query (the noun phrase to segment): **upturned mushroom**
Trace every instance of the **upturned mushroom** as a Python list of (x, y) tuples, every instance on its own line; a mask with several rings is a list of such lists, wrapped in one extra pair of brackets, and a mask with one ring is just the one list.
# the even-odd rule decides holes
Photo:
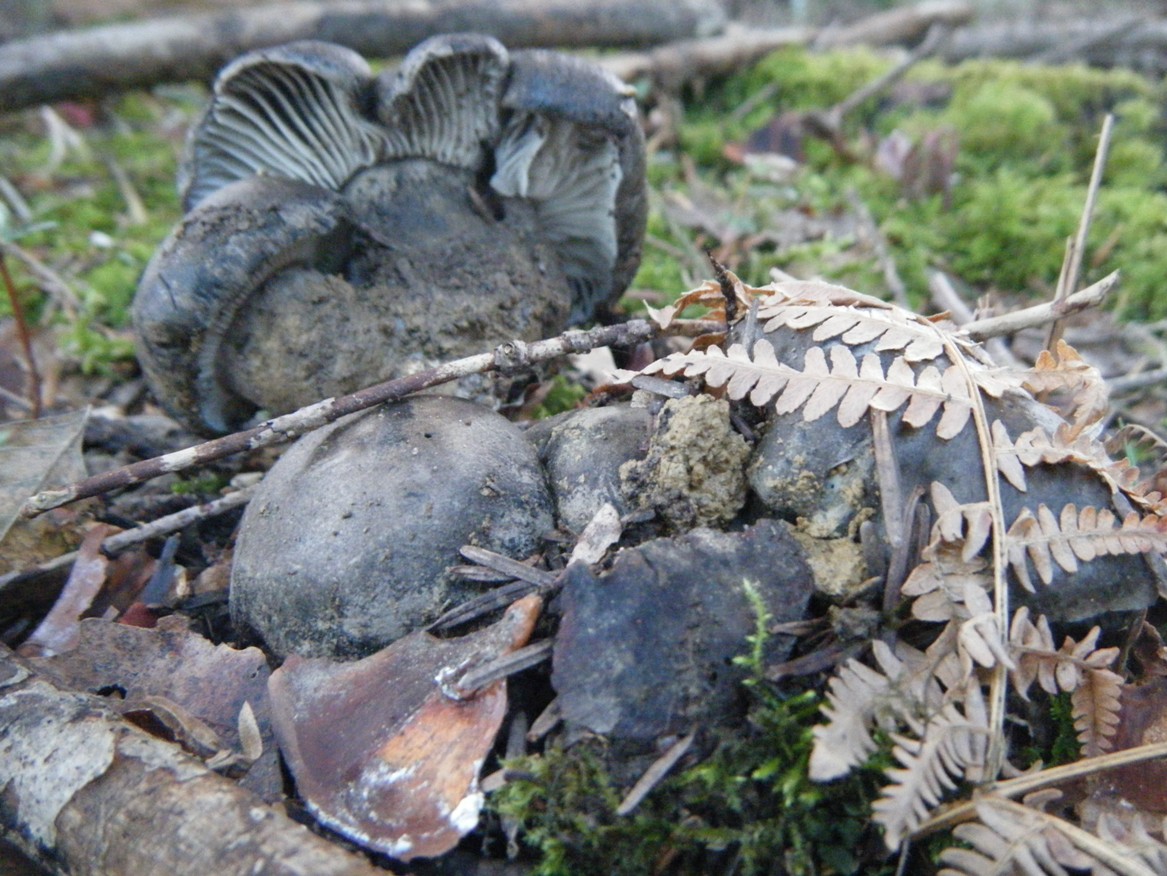
[(509, 52), (492, 37), (464, 34), (433, 37), (412, 50), (396, 72), (374, 77), (363, 59), (343, 47), (321, 42), (301, 42), (245, 54), (221, 71), (208, 107), (190, 135), (179, 183), (187, 214), (154, 256), (142, 279), (132, 308), (140, 361), (155, 395), (174, 416), (203, 433), (228, 432), (262, 409), (275, 414), (516, 338), (531, 340), (593, 318), (619, 298), (638, 266), (646, 213), (643, 140), (631, 90), (599, 66), (543, 49)]

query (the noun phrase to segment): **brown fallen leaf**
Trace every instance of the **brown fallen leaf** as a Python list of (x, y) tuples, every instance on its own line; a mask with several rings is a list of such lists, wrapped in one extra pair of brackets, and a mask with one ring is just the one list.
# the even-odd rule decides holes
[[(227, 749), (240, 755), (235, 761), (249, 767), (239, 783), (270, 801), (282, 797), (282, 784), (267, 703), (267, 682), (270, 672), (263, 654), (257, 647), (237, 650), (224, 645), (215, 645), (202, 636), (177, 625), (177, 617), (164, 618), (154, 630), (89, 618), (80, 624), (80, 642), (73, 651), (53, 658), (33, 660), (39, 670), (63, 687), (122, 697), (122, 708), (138, 712), (138, 724), (154, 733), (153, 720), (162, 724), (169, 731), (157, 733), (203, 755), (217, 746), (210, 739), (197, 743), (204, 723)], [(241, 713), (248, 707), (252, 719), (241, 733)]]
[[(1111, 769), (1101, 774), (1092, 793), (1093, 801), (1101, 807), (1108, 798), (1119, 801), (1117, 808), (1142, 812), (1156, 822), (1167, 814), (1167, 764), (1159, 760)], [(1113, 739), (1114, 750), (1119, 751), (1141, 745), (1167, 741), (1167, 678), (1158, 677), (1144, 684), (1125, 686), (1122, 693), (1120, 720)]]
[(48, 485), (66, 483), (87, 473), (81, 450), (88, 409), (38, 419), (0, 423), (0, 573), (31, 567), (75, 548), (80, 540), (80, 516), (76, 507), (54, 518), (39, 523), (22, 518), (18, 511), (27, 498)]
[(542, 605), (534, 594), (517, 601), (495, 625), (457, 639), (441, 640), (421, 631), (411, 634), (363, 660), (349, 663), (291, 657), (270, 677), (269, 688), (276, 737), (303, 799), (320, 822), (360, 844), (403, 861), (444, 854), (477, 825), (483, 798), (477, 778), (506, 712), (506, 681), (496, 681), (477, 691), (458, 690), (456, 681), (473, 667), (521, 647), (529, 638)]

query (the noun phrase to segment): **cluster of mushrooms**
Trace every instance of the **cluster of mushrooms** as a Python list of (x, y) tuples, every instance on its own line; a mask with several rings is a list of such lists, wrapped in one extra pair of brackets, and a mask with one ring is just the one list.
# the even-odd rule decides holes
[[(432, 37), (411, 51), (396, 70), (374, 76), (363, 59), (344, 47), (311, 40), (245, 54), (220, 72), (208, 107), (190, 133), (179, 182), (186, 215), (154, 256), (141, 281), (133, 310), (140, 362), (156, 397), (176, 419), (204, 434), (226, 433), (263, 414), (274, 415), (516, 339), (534, 340), (599, 317), (620, 297), (638, 266), (646, 218), (644, 145), (631, 88), (595, 65), (549, 50), (510, 51), (488, 35), (457, 34)], [(517, 428), (486, 405), (433, 396), (357, 415), (301, 439), (267, 476), (242, 525), (232, 580), (232, 614), (277, 653), (365, 655), (431, 620), (465, 590), (447, 571), (467, 542), (520, 558), (531, 554), (556, 523), (541, 464)], [(465, 380), (457, 393), (489, 402), (491, 388)]]
[[(508, 51), (493, 38), (465, 34), (435, 37), (414, 48), (396, 71), (375, 76), (358, 56), (333, 44), (304, 42), (246, 54), (221, 72), (208, 109), (192, 131), (180, 181), (186, 214), (144, 273), (133, 308), (140, 360), (157, 399), (186, 426), (213, 434), (516, 339), (535, 340), (602, 316), (628, 285), (639, 263), (646, 216), (644, 145), (631, 90), (595, 65), (550, 51)], [(882, 488), (868, 423), (820, 421), (702, 394), (667, 399), (638, 393), (630, 403), (576, 411), (521, 429), (490, 407), (490, 385), (462, 382), (456, 396), (418, 396), (347, 417), (302, 437), (272, 466), (248, 507), (239, 530), (231, 578), (231, 616), (279, 657), (355, 659), (380, 652), (482, 591), (453, 571), (467, 543), (519, 560), (545, 552), (555, 530), (569, 542), (611, 505), (626, 524), (622, 548), (603, 568), (572, 562), (560, 576), (551, 682), (567, 740), (596, 733), (640, 759), (695, 727), (741, 718), (738, 657), (762, 614), (776, 624), (804, 619), (815, 594), (830, 604), (839, 635), (869, 636), (859, 604), (883, 571), (856, 534), (877, 514)], [(1020, 598), (1055, 622), (1074, 625), (1110, 615), (1114, 630), (1155, 599), (1155, 588), (1139, 557), (1121, 555), (1057, 572), (1052, 586)], [(892, 417), (904, 495), (923, 493), (930, 483), (977, 484), (982, 460), (971, 430), (938, 441), (933, 429), (910, 429)], [(1113, 497), (1090, 472), (1049, 465), (1034, 468), (1029, 499), (1061, 507), (1074, 500), (1107, 509)], [(783, 362), (798, 368), (811, 348), (845, 340), (742, 320), (731, 328), (730, 341), (748, 348), (765, 341)], [(1014, 433), (1059, 426), (1056, 414), (1021, 392), (985, 404)], [(773, 634), (766, 645), (771, 663), (788, 657), (793, 637)], [(844, 342), (861, 356), (888, 350), (870, 339)], [(1005, 509), (1016, 515), (1023, 497), (1006, 492)]]

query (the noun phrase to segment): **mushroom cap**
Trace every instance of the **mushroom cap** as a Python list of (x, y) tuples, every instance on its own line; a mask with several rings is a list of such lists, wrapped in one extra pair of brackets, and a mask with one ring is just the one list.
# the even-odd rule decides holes
[(233, 561), (230, 602), (233, 619), (255, 630), (276, 654), (363, 656), (435, 619), (449, 604), (479, 593), (480, 586), (461, 583), (448, 570), (460, 562), (459, 549), (469, 542), (519, 559), (533, 553), (553, 524), (550, 499), (534, 449), (513, 424), (487, 408), (457, 399), (428, 395), (350, 416), (299, 439), (268, 472), (243, 516)]
[[(639, 263), (645, 216), (643, 142), (629, 90), (618, 80), (588, 63), (549, 52), (509, 52), (492, 37), (457, 33), (428, 39), (410, 52), (396, 72), (374, 78), (362, 58), (339, 46), (310, 40), (250, 53), (227, 65), (216, 81), (210, 105), (190, 135), (179, 184), (189, 213), (159, 250), (141, 280), (134, 307), (140, 359), (157, 396), (170, 411), (199, 431), (220, 432), (239, 427), (257, 408), (279, 413), (316, 400), (322, 387), (333, 395), (433, 364), (431, 354), (466, 354), (512, 338), (531, 340), (589, 318), (621, 295)], [(312, 298), (315, 311), (358, 303), (348, 320), (385, 335), (388, 346), (322, 369), (335, 381), (268, 391), (242, 371), (279, 375), (281, 362), (261, 357), (250, 369), (240, 366), (249, 352), (239, 339), (261, 342), (266, 331), (246, 315), (257, 302), (278, 315), (277, 287), (288, 290), (287, 308)], [(480, 306), (510, 312), (489, 331), (466, 331), (457, 314), (405, 332), (393, 307), (422, 290), (442, 289), (442, 275), (476, 271), (503, 296)], [(461, 210), (488, 225), (458, 265), (441, 232)], [(408, 175), (379, 173), (382, 168), (429, 162), (428, 179), (410, 189), (377, 187)], [(300, 345), (327, 359), (327, 348), (352, 338), (319, 339), (319, 331)], [(478, 344), (466, 351), (440, 343), (451, 331)], [(436, 298), (430, 309), (436, 316), (465, 304)], [(233, 331), (231, 364), (220, 360), (226, 331)], [(404, 215), (411, 199), (428, 210), (415, 221)], [(512, 275), (510, 284), (492, 283), (490, 276)], [(222, 246), (231, 248), (225, 264), (219, 264)], [(383, 280), (396, 270), (401, 282)], [(287, 217), (280, 198), (290, 197)], [(311, 216), (315, 199), (322, 215)]]

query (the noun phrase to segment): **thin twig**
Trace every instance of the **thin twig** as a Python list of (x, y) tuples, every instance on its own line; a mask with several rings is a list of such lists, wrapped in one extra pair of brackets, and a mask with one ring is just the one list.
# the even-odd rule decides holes
[[(251, 499), (258, 485), (253, 485), (235, 491), (208, 502), (189, 507), (134, 528), (117, 533), (104, 539), (101, 544), (101, 550), (106, 556), (113, 557), (128, 549), (151, 539), (168, 536), (198, 522), (217, 516), (244, 505)], [(31, 568), (10, 572), (0, 577), (0, 590), (13, 579), (31, 574), (43, 574), (70, 566), (77, 559), (78, 551), (72, 551)]]
[(804, 119), (809, 129), (829, 142), (842, 154), (847, 154), (842, 141), (842, 126), (844, 118), (865, 102), (888, 89), (898, 81), (915, 65), (935, 52), (952, 29), (949, 25), (937, 22), (930, 27), (924, 40), (895, 66), (882, 75), (858, 88), (838, 103), (824, 111), (807, 112)]
[(1106, 383), (1109, 391), (1113, 394), (1121, 393), (1144, 388), (1151, 385), (1158, 385), (1167, 380), (1167, 368), (1157, 368), (1138, 373), (1118, 376), (1108, 379)]
[[(1114, 115), (1109, 113), (1105, 117), (1101, 129), (1085, 203), (1077, 231), (1066, 257), (1058, 287), (1055, 292), (1054, 304), (1062, 303), (1077, 286), (1087, 239), (1107, 157), (1114, 123)], [(1064, 332), (1064, 320), (1059, 319), (1050, 326), (1044, 349), (1053, 351)]]
[[(934, 270), (929, 276), (928, 283), (930, 293), (933, 303), (943, 311), (947, 311), (957, 324), (967, 329), (968, 325), (974, 324), (974, 313), (956, 291), (946, 274)], [(986, 338), (983, 342), (990, 357), (1001, 366), (1016, 366), (1021, 363), (1004, 342), (998, 338)]]
[[(68, 503), (139, 483), (169, 473), (180, 471), (231, 455), (287, 441), (348, 415), (387, 402), (396, 401), (425, 389), (477, 373), (523, 370), (534, 364), (607, 345), (633, 346), (653, 338), (663, 330), (648, 320), (633, 320), (621, 324), (566, 332), (556, 337), (529, 343), (516, 340), (499, 345), (493, 352), (470, 356), (370, 387), (345, 396), (326, 399), (285, 415), (266, 421), (255, 427), (82, 480), (59, 488), (39, 492), (24, 503), (21, 512), (25, 517), (32, 517)], [(669, 328), (671, 333), (701, 333), (715, 327), (708, 321), (678, 321)]]
[(1058, 321), (1075, 312), (1098, 306), (1109, 292), (1117, 285), (1121, 276), (1117, 270), (1093, 284), (1060, 300), (1045, 302), (1028, 308), (967, 323), (963, 327), (974, 340), (982, 341), (991, 338), (1015, 333), (1023, 329)]

